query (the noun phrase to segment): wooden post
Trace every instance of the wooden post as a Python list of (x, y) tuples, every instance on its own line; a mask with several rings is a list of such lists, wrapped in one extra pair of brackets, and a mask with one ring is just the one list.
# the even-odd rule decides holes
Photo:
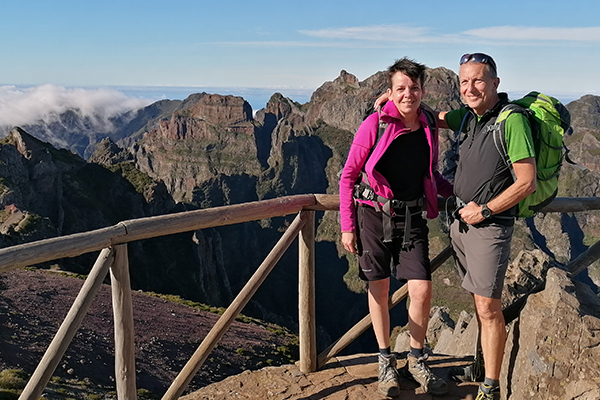
[(114, 318), (115, 356), (115, 378), (118, 400), (134, 400), (137, 398), (136, 385), (135, 356), (133, 312), (129, 271), (127, 244), (114, 246), (115, 254), (115, 259), (110, 270), (111, 276), (112, 299)]
[[(335, 342), (333, 343), (318, 356), (318, 368), (323, 367), (328, 361), (351, 343), (369, 328), (372, 324), (370, 315), (367, 315), (346, 333)], [(454, 253), (449, 245), (436, 257), (431, 262), (431, 271), (432, 273), (438, 268)], [(406, 283), (389, 298), (389, 308), (391, 309), (402, 301), (408, 295), (408, 286)]]
[(173, 382), (161, 400), (177, 400), (181, 395), (194, 376), (201, 367), (209, 354), (219, 341), (233, 322), (236, 317), (245, 306), (296, 237), (306, 222), (307, 216), (305, 213), (299, 213), (278, 242), (251, 278), (204, 339), (191, 358)]
[(300, 371), (304, 373), (315, 372), (317, 368), (316, 327), (315, 284), (315, 211), (303, 211), (307, 216), (307, 220), (299, 235), (299, 313)]
[(78, 329), (102, 283), (114, 258), (114, 254), (112, 250), (108, 249), (103, 249), (89, 274), (72, 306), (43, 357), (20, 396), (18, 400), (38, 400)]

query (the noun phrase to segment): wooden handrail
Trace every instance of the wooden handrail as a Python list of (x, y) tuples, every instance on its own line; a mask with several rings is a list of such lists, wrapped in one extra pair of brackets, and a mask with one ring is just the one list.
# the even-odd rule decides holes
[[(233, 205), (123, 221), (111, 227), (12, 246), (0, 249), (0, 272), (66, 257), (73, 257), (123, 243), (195, 230), (228, 225), (292, 214), (303, 210), (339, 210), (339, 196), (320, 194), (316, 195), (308, 194), (306, 195), (297, 195)], [(557, 198), (540, 212), (575, 212), (593, 210), (600, 210), (600, 198)], [(445, 204), (443, 199), (439, 199), (441, 207)]]
[(139, 240), (202, 229), (228, 225), (287, 215), (296, 213), (305, 208), (315, 207), (315, 195), (297, 195), (247, 203), (178, 213), (123, 221), (111, 227), (27, 243), (0, 249), (0, 273), (17, 268), (67, 257), (73, 257), (103, 249), (116, 244), (121, 244)]
[[(315, 371), (370, 326), (370, 316), (366, 317), (325, 351), (317, 357), (316, 352), (314, 289), (314, 211), (339, 210), (339, 199), (337, 195), (307, 194), (208, 209), (123, 221), (111, 227), (4, 248), (0, 250), (0, 273), (16, 268), (66, 257), (72, 257), (102, 249), (99, 257), (67, 316), (19, 399), (30, 400), (39, 398), (50, 377), (67, 348), (109, 268), (113, 282), (113, 304), (115, 316), (116, 370), (118, 399), (135, 399), (135, 366), (133, 346), (133, 325), (126, 243), (133, 241), (196, 230), (300, 213), (249, 281), (212, 329), (162, 399), (174, 400), (179, 397), (211, 351), (295, 238), (301, 232), (299, 255), (300, 269), (300, 280), (299, 298), (301, 353), (300, 367), (303, 372)], [(600, 209), (600, 198), (557, 198), (541, 212), (576, 212)], [(600, 257), (600, 242), (595, 244), (569, 265), (573, 276)], [(406, 284), (389, 298), (390, 306), (394, 306), (407, 296)], [(447, 248), (432, 261), (432, 272), (450, 256), (452, 250)], [(440, 198), (440, 209), (445, 209), (445, 201)]]

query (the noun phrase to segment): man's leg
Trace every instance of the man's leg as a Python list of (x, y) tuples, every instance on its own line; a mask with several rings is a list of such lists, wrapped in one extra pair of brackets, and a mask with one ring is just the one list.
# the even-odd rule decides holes
[(498, 380), (500, 375), (500, 371), (503, 357), (506, 337), (506, 331), (504, 317), (502, 311), (501, 300), (484, 297), (476, 294), (474, 296), (477, 314), (481, 328), (481, 339), (486, 369), (485, 374), (487, 378)]
[(478, 319), (481, 329), (481, 338), (485, 368), (485, 379), (480, 387), (479, 392), (483, 392), (487, 396), (481, 398), (499, 398), (499, 390), (498, 385), (505, 345), (506, 335), (505, 323), (500, 299), (489, 298), (478, 295), (474, 295), (475, 303)]

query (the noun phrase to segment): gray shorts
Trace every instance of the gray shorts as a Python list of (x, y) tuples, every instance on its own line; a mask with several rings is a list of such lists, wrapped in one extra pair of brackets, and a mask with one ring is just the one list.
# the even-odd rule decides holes
[(514, 226), (505, 226), (493, 223), (485, 226), (478, 227), (469, 225), (466, 232), (459, 232), (459, 221), (455, 219), (450, 228), (450, 232), (452, 244), (455, 254), (456, 265), (462, 281), (462, 287), (472, 293), (488, 298), (500, 299), (509, 259), (511, 241)]

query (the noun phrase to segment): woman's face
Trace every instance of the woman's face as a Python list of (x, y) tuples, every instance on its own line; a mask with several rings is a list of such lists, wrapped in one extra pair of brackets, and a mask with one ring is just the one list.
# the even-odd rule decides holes
[(424, 94), (423, 89), (419, 81), (414, 81), (409, 77), (401, 72), (396, 72), (391, 79), (392, 87), (388, 91), (389, 98), (393, 101), (402, 117), (412, 116), (412, 115), (417, 113), (422, 98)]

